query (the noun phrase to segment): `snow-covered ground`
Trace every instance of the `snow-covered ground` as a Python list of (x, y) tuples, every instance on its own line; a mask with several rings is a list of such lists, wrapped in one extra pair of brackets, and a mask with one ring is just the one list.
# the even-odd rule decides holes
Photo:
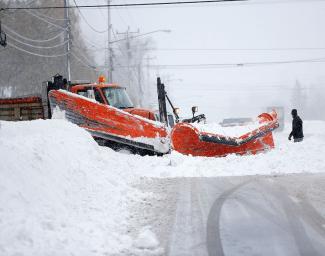
[[(282, 132), (273, 132), (276, 148), (266, 153), (254, 155), (244, 156), (231, 155), (222, 158), (190, 157), (174, 152), (161, 158), (144, 157), (141, 162), (141, 167), (134, 170), (139, 175), (154, 177), (202, 177), (225, 176), (259, 175), (278, 174), (301, 173), (312, 173), (325, 172), (325, 161), (323, 157), (325, 154), (325, 122), (321, 121), (305, 121), (304, 128), (305, 137), (303, 143), (294, 143), (288, 140), (288, 135), (290, 132), (290, 125), (286, 124), (286, 129)], [(133, 159), (137, 156), (129, 156)], [(240, 126), (240, 130), (244, 129)]]
[(132, 183), (143, 177), (203, 177), (252, 175), (325, 172), (325, 122), (317, 121), (308, 121), (304, 122), (305, 140), (301, 143), (293, 143), (287, 140), (289, 127), (283, 132), (274, 134), (275, 138), (276, 148), (269, 152), (257, 155), (241, 156), (232, 155), (221, 158), (188, 157), (174, 152), (162, 157), (156, 157), (131, 155), (115, 152), (108, 148), (99, 147), (87, 132), (80, 128), (63, 120), (40, 120), (28, 122), (0, 122), (0, 255), (113, 255), (130, 252), (140, 255), (143, 250), (153, 250), (158, 254), (162, 252), (152, 232), (147, 228), (140, 230), (138, 238), (134, 240), (128, 235), (128, 202), (140, 200), (146, 195), (132, 187)]
[(127, 184), (131, 173), (127, 162), (118, 161), (117, 154), (110, 149), (98, 147), (96, 143), (86, 131), (63, 120), (39, 120), (30, 122), (1, 122), (0, 135), (0, 153), (1, 157), (0, 176), (0, 255), (101, 255), (117, 253), (129, 245), (130, 241), (128, 237), (123, 235), (127, 226), (126, 222), (126, 202), (132, 191)]

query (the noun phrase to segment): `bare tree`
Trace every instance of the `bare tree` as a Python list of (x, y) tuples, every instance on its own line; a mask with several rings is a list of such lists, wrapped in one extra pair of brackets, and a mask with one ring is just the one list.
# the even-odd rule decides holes
[(156, 84), (152, 84), (152, 81), (148, 81), (148, 77), (145, 73), (146, 64), (145, 59), (149, 52), (153, 47), (153, 42), (150, 38), (142, 39), (136, 38), (138, 39), (132, 38), (124, 38), (120, 43), (115, 46), (114, 51), (114, 81), (125, 87), (126, 87), (133, 102), (137, 106), (144, 107), (148, 107), (152, 101), (151, 97), (153, 96), (150, 92), (150, 87), (151, 85), (154, 89)]

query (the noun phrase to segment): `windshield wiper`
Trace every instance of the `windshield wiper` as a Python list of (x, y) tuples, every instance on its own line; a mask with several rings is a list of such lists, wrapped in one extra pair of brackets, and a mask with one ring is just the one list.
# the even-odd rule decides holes
[(117, 108), (121, 109), (134, 108), (133, 106), (132, 106), (128, 107), (119, 107)]

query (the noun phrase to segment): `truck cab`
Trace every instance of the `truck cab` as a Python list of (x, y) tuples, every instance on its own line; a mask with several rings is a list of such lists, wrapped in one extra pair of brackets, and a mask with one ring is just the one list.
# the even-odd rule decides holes
[[(155, 121), (159, 121), (159, 115), (154, 111), (142, 108), (136, 108), (133, 104), (128, 95), (125, 88), (115, 84), (100, 83), (98, 84), (94, 83), (82, 84), (76, 84), (71, 86), (70, 89), (71, 92), (89, 98), (94, 99), (98, 102), (102, 104), (109, 105), (127, 112), (134, 115), (140, 116), (147, 119)], [(168, 119), (172, 119), (169, 123), (171, 127), (174, 125), (174, 120), (172, 114), (168, 115)]]

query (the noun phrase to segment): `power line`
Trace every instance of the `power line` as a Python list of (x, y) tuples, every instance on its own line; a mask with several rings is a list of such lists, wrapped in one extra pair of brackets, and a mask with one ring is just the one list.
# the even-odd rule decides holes
[[(130, 58), (129, 59), (129, 54), (124, 51), (123, 50), (119, 44), (118, 45), (118, 49), (123, 57), (123, 54), (127, 59), (127, 64), (126, 68), (129, 70), (127, 72), (129, 78), (128, 79), (129, 84), (130, 82), (130, 78), (129, 76), (132, 75), (134, 76), (137, 81), (138, 79), (138, 75), (136, 74), (134, 69), (138, 67), (134, 66), (131, 67), (129, 64)], [(114, 40), (115, 38), (115, 42), (120, 40), (117, 37), (116, 32), (115, 34), (114, 29), (112, 29)], [(129, 31), (128, 33), (127, 31), (127, 42), (131, 37), (128, 36)], [(121, 68), (123, 68), (123, 66), (121, 65), (117, 65)], [(129, 86), (130, 88), (130, 83)]]
[(47, 20), (48, 19), (42, 18), (44, 17), (39, 16), (32, 12), (28, 10), (23, 10), (28, 13), (34, 17), (40, 20), (41, 20), (46, 23), (58, 28), (65, 30), (67, 30), (67, 28), (59, 25)]
[(71, 56), (72, 56), (83, 66), (89, 69), (89, 70), (96, 71), (105, 71), (108, 69), (103, 68), (99, 68), (95, 66), (85, 63), (82, 59), (75, 54), (76, 53), (71, 52)]
[[(108, 48), (100, 46), (86, 38), (87, 37), (83, 37), (82, 40), (83, 40), (93, 47), (95, 49), (88, 48), (86, 49), (91, 51), (96, 50), (103, 50)], [(78, 38), (79, 34), (78, 36), (74, 31), (71, 31), (72, 37), (73, 38)]]
[(113, 4), (108, 4), (91, 5), (69, 6), (51, 6), (19, 7), (5, 7), (0, 9), (0, 11), (9, 10), (31, 10), (50, 9), (63, 9), (67, 8), (71, 9), (80, 8), (97, 8), (118, 7), (131, 7), (152, 6), (159, 6), (178, 5), (199, 4), (215, 3), (230, 2), (245, 2), (250, 0), (197, 0), (195, 1), (171, 1), (161, 2), (139, 3), (135, 3)]
[(44, 49), (51, 49), (59, 47), (64, 45), (69, 41), (65, 41), (55, 45), (51, 46), (39, 46), (27, 43), (20, 40), (14, 37), (7, 33), (7, 36), (13, 40), (19, 43), (33, 48)]
[[(180, 52), (185, 52), (190, 51), (188, 52), (194, 51), (201, 52), (226, 51), (230, 52), (233, 51), (318, 51), (325, 50), (325, 47), (297, 47), (288, 48), (290, 47), (286, 48), (144, 48), (144, 50), (153, 51), (164, 51), (169, 52), (167, 51), (175, 52), (179, 51)], [(98, 51), (107, 50), (107, 46), (102, 48), (97, 48), (95, 49), (87, 48), (87, 50), (94, 51)], [(121, 39), (111, 42), (113, 43), (118, 41), (122, 41), (124, 39), (120, 40)], [(130, 39), (132, 38), (134, 37), (130, 37)]]
[[(46, 19), (45, 17), (48, 17), (44, 15), (38, 15), (33, 12), (29, 10), (23, 10), (23, 11), (40, 20), (50, 25), (60, 29), (66, 30), (68, 28), (66, 28), (62, 26), (52, 22)], [(12, 17), (8, 14), (4, 13), (3, 14), (9, 17)]]
[(76, 53), (71, 52), (71, 56), (72, 56), (80, 63), (85, 67), (92, 69), (90, 70), (94, 70), (97, 68), (94, 66), (90, 65), (86, 63), (79, 57), (75, 54)]
[(302, 2), (324, 2), (324, 0), (287, 0), (264, 2), (250, 2), (250, 0), (199, 0), (195, 1), (172, 1), (160, 2), (138, 3), (112, 4), (84, 5), (77, 6), (66, 6), (68, 7), (60, 6), (38, 6), (30, 7), (32, 6), (18, 7), (6, 7), (0, 8), (0, 12), (8, 10), (34, 10), (57, 9), (64, 9), (87, 8), (92, 8), (97, 9), (111, 7), (116, 8), (131, 7), (135, 7), (166, 6), (166, 7), (170, 6), (193, 5), (199, 4), (203, 5), (204, 4), (208, 4), (228, 2), (228, 3), (235, 2), (243, 2), (251, 4), (275, 4), (287, 3)]
[(148, 48), (148, 50), (162, 51), (286, 51), (315, 50), (325, 50), (325, 47), (300, 47), (294, 48), (296, 47), (288, 48), (290, 47), (286, 48), (152, 48)]
[[(293, 3), (302, 4), (306, 3), (308, 4), (313, 3), (317, 3), (324, 4), (325, 2), (324, 0), (277, 0), (271, 1), (273, 0), (267, 1), (268, 0), (263, 1), (259, 0), (247, 0), (247, 1), (228, 3), (226, 4), (228, 5), (221, 5), (217, 3), (213, 5), (210, 3), (203, 3), (199, 5), (192, 4), (184, 5), (173, 5), (157, 6), (153, 6), (133, 7), (136, 8), (148, 9), (157, 8), (163, 8), (167, 9), (172, 8), (191, 8), (204, 7), (202, 8), (209, 7), (217, 7), (215, 6), (222, 7), (227, 7), (232, 6), (241, 7), (254, 5), (255, 6), (272, 5), (293, 4)], [(121, 9), (124, 7), (118, 8), (120, 7), (116, 7), (116, 9)]]
[[(128, 39), (132, 39), (140, 37), (151, 34), (162, 31), (163, 32), (165, 31), (163, 30), (156, 30), (154, 31), (153, 31), (137, 35), (133, 36), (129, 36)], [(114, 43), (122, 41), (125, 41), (125, 38), (121, 38), (123, 39), (118, 39), (110, 42), (110, 43)], [(171, 31), (169, 30), (164, 30), (169, 33)], [(139, 33), (138, 31), (137, 33)]]
[[(79, 51), (78, 51), (75, 49), (74, 48), (75, 53), (74, 54), (78, 53), (84, 60), (81, 61), (86, 62), (87, 62), (89, 66), (94, 68), (95, 66), (96, 65), (92, 65), (89, 61), (88, 59), (90, 58), (80, 51), (82, 50), (82, 49), (78, 47), (79, 49)], [(75, 48), (77, 47), (73, 47)]]
[[(37, 1), (38, 0), (31, 0), (31, 1), (26, 3), (26, 6), (29, 6)], [(6, 8), (0, 8), (0, 14), (1, 12), (2, 11)], [(8, 2), (7, 6), (9, 6), (10, 5), (9, 1), (6, 2)], [(12, 11), (11, 14), (15, 13), (15, 11)], [(3, 12), (2, 13), (3, 15)]]
[[(105, 15), (103, 13), (102, 9), (99, 9), (99, 11), (103, 19), (106, 19)], [(99, 3), (97, 2), (101, 0), (97, 0), (96, 3), (99, 4)]]
[[(127, 15), (129, 19), (131, 22), (132, 25), (133, 23), (133, 26), (137, 27), (136, 20), (137, 19), (134, 19), (132, 14), (129, 10), (129, 8), (125, 8), (126, 11), (128, 15)], [(125, 0), (123, 0), (122, 3), (126, 4)]]
[[(144, 36), (155, 33), (161, 31), (165, 32), (163, 31), (165, 30), (157, 30), (149, 32), (134, 36), (129, 36), (128, 39), (132, 39)], [(94, 47), (94, 49), (90, 48), (85, 48), (89, 51), (93, 51), (91, 52), (98, 51), (109, 50), (109, 48), (107, 47), (99, 47), (93, 44), (92, 44)], [(110, 40), (110, 44), (117, 43), (122, 41), (126, 41), (126, 38), (122, 38), (118, 39), (114, 31), (115, 30), (112, 30), (115, 40), (111, 41)], [(151, 48), (141, 48), (144, 50), (155, 50), (154, 48), (150, 49)], [(110, 48), (113, 49), (121, 49), (121, 48), (118, 44), (118, 48)], [(88, 40), (84, 38), (85, 41), (89, 42)], [(167, 31), (168, 33), (168, 30), (164, 31), (166, 32)]]
[(109, 28), (105, 30), (98, 30), (91, 25), (81, 11), (75, 0), (72, 1), (74, 2), (75, 6), (80, 14), (80, 15), (85, 22), (94, 32), (99, 33), (104, 33), (108, 32)]
[[(175, 64), (157, 65), (153, 65), (149, 66), (152, 68), (171, 69), (205, 69), (226, 68), (231, 68), (250, 67), (254, 66), (273, 65), (285, 64), (304, 63), (318, 63), (325, 62), (325, 57), (322, 58), (312, 59), (288, 60), (282, 61), (259, 62), (234, 63), (222, 63), (192, 64)], [(127, 68), (126, 66), (122, 66), (121, 68)]]
[(45, 55), (32, 52), (29, 51), (15, 45), (9, 42), (7, 44), (12, 47), (22, 52), (35, 56), (47, 58), (55, 58), (65, 56), (69, 54), (69, 52), (66, 52), (62, 54), (52, 55)]
[[(67, 19), (61, 18), (56, 18), (49, 16), (46, 15), (42, 13), (38, 12), (37, 11), (37, 15), (46, 19), (49, 19), (55, 21), (64, 21)], [(34, 13), (36, 16), (35, 12)]]
[(14, 30), (3, 24), (2, 25), (5, 29), (9, 31), (18, 37), (23, 39), (27, 41), (41, 43), (43, 43), (51, 41), (61, 36), (62, 34), (63, 36), (64, 31), (61, 32), (51, 38), (45, 39), (44, 40), (38, 39), (34, 39), (26, 37), (14, 31)]
[(128, 24), (123, 17), (120, 12), (120, 9), (117, 9), (117, 12), (116, 12), (119, 17), (126, 27), (127, 25), (128, 27)]

